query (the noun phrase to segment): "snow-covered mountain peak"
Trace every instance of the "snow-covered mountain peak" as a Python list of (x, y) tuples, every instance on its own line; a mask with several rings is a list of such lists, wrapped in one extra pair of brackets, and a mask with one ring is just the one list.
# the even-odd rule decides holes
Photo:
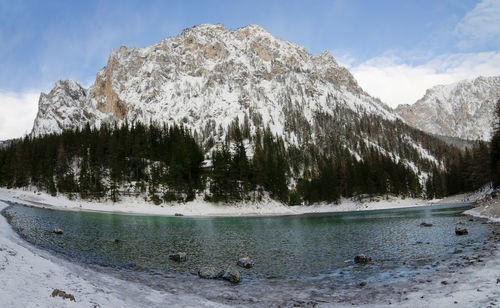
[(406, 122), (413, 126), (430, 133), (472, 140), (489, 140), (491, 137), (494, 111), (495, 105), (500, 98), (500, 76), (492, 77), (480, 77), (469, 80), (464, 80), (447, 85), (438, 85), (428, 89), (423, 97), (412, 105), (401, 105), (396, 110)]
[[(204, 24), (185, 30), (180, 34), (163, 40), (151, 46), (140, 48), (122, 46), (112, 51), (104, 68), (97, 72), (94, 84), (85, 90), (73, 80), (59, 81), (51, 92), (40, 96), (39, 109), (32, 132), (33, 136), (54, 133), (88, 124), (97, 126), (110, 122), (181, 124), (192, 132), (198, 142), (207, 154), (228, 140), (237, 127), (242, 131), (248, 145), (262, 131), (268, 129), (283, 142), (284, 147), (302, 156), (296, 160), (314, 161), (313, 157), (324, 154), (334, 156), (343, 150), (359, 161), (374, 151), (403, 163), (420, 175), (420, 181), (425, 180), (427, 173), (418, 168), (429, 168), (423, 161), (442, 166), (430, 148), (424, 148), (421, 136), (401, 122), (399, 117), (392, 109), (363, 91), (349, 71), (338, 64), (327, 50), (319, 55), (310, 55), (303, 46), (276, 38), (259, 26), (251, 25), (230, 31), (222, 25), (208, 25)], [(410, 154), (410, 161), (400, 153)], [(296, 173), (302, 172), (297, 166)]]
[[(320, 55), (310, 55), (302, 46), (275, 38), (259, 26), (251, 25), (235, 30), (228, 30), (222, 25), (208, 25), (204, 24), (183, 31), (180, 35), (168, 38), (146, 48), (122, 47), (112, 51), (105, 67), (97, 73), (95, 83), (75, 100), (76, 95), (69, 95), (66, 103), (85, 105), (92, 109), (85, 112), (89, 116), (84, 118), (98, 125), (104, 119), (150, 122), (176, 121), (198, 130), (217, 124), (224, 127), (237, 117), (241, 120), (253, 114), (260, 114), (264, 123), (282, 133), (285, 114), (282, 109), (285, 103), (299, 104), (309, 116), (318, 111), (329, 112), (337, 103), (357, 112), (361, 111), (378, 114), (391, 119), (397, 118), (384, 104), (372, 98), (362, 90), (348, 70), (338, 65), (334, 58), (327, 52)], [(61, 118), (57, 125), (43, 125), (45, 113), (40, 113), (35, 122), (33, 132), (40, 134), (60, 131), (64, 127), (77, 125), (78, 121), (63, 123)], [(55, 89), (67, 86), (70, 90), (78, 88), (72, 80), (65, 84), (57, 84)], [(64, 100), (63, 95), (58, 98)]]

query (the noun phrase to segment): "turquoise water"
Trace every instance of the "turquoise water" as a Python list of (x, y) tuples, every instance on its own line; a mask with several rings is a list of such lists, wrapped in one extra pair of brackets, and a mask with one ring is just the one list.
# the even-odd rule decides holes
[[(251, 257), (256, 265), (251, 269), (242, 271), (243, 281), (279, 279), (283, 280), (300, 278), (312, 280), (330, 278), (335, 280), (337, 284), (343, 281), (380, 279), (395, 272), (404, 277), (435, 262), (452, 257), (454, 249), (460, 249), (465, 254), (472, 253), (488, 235), (488, 226), (476, 221), (470, 221), (461, 213), (471, 206), (460, 204), (407, 209), (296, 216), (240, 218), (200, 217), (158, 217), (58, 211), (14, 205), (4, 210), (4, 216), (8, 217), (11, 224), (26, 240), (38, 246), (58, 253), (74, 261), (137, 272), (149, 272), (175, 274), (195, 274), (202, 265), (212, 265), (221, 269), (245, 256)], [(182, 251), (188, 253), (188, 261), (183, 263), (170, 261), (167, 254)], [(367, 265), (352, 264), (354, 256), (361, 253), (370, 255), (374, 261)], [(454, 227), (460, 220), (470, 232), (468, 236), (455, 236)], [(56, 226), (65, 232), (61, 236), (51, 232)], [(432, 223), (433, 227), (420, 227), (422, 221)]]

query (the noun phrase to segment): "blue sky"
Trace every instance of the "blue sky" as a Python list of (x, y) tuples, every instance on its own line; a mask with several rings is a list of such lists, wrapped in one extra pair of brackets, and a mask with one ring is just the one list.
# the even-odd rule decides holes
[(19, 136), (30, 130), (35, 113), (39, 92), (48, 92), (57, 80), (73, 78), (85, 86), (91, 85), (97, 71), (105, 65), (110, 51), (122, 45), (144, 47), (170, 36), (178, 35), (183, 29), (204, 23), (223, 23), (227, 28), (234, 29), (251, 24), (258, 24), (276, 37), (305, 46), (309, 53), (318, 54), (327, 49), (342, 64), (349, 68), (363, 88), (392, 106), (402, 103), (411, 103), (423, 95), (426, 89), (436, 84), (452, 82), (481, 75), (500, 75), (500, 0), (388, 1), (381, 0), (309, 1), (109, 1), (0, 1), (0, 139)]

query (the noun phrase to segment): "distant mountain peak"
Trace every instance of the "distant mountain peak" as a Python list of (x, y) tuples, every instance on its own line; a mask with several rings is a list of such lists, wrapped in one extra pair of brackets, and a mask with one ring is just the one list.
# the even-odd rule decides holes
[(435, 134), (470, 140), (489, 140), (491, 136), (493, 121), (494, 110), (496, 103), (500, 98), (500, 76), (492, 77), (487, 77), (481, 76), (474, 79), (464, 80), (447, 85), (437, 85), (427, 90), (424, 96), (415, 103), (411, 105), (401, 105), (396, 110), (401, 117), (409, 124), (424, 131)]

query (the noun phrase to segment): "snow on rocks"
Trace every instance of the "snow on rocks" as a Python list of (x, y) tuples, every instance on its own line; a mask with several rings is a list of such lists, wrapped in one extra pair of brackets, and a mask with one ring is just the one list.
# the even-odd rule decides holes
[(400, 116), (404, 118), (408, 124), (430, 133), (472, 140), (490, 140), (493, 129), (494, 115), (495, 106), (500, 96), (500, 76), (494, 77), (481, 77), (471, 80), (465, 80), (447, 85), (439, 85), (427, 90), (426, 94), (422, 98), (412, 105), (400, 105), (396, 110)]

